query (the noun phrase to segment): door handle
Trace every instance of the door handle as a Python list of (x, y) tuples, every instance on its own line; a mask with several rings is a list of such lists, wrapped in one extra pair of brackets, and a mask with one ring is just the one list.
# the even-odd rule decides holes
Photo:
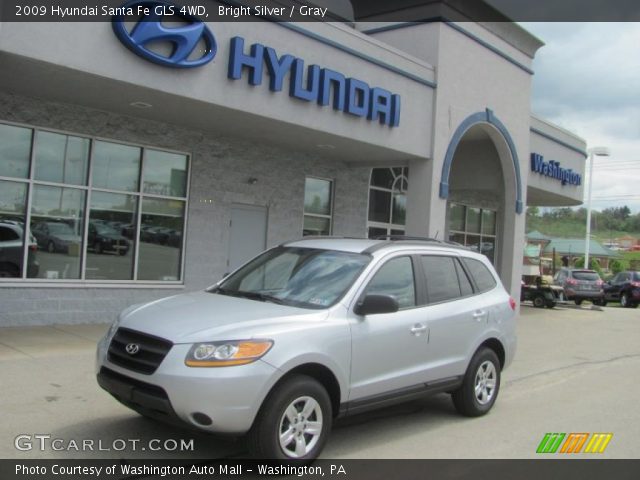
[(419, 336), (427, 331), (427, 327), (423, 324), (415, 324), (410, 330), (411, 334), (416, 335), (414, 336)]

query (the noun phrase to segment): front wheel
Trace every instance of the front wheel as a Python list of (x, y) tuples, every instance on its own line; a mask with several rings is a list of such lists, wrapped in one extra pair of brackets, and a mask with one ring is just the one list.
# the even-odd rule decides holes
[(324, 446), (331, 429), (333, 416), (331, 401), (327, 392), (321, 384), (312, 378), (304, 375), (294, 375), (287, 379), (273, 390), (266, 399), (248, 435), (248, 446), (253, 455), (258, 458), (269, 459), (310, 461), (316, 458)]
[(475, 417), (484, 415), (491, 409), (496, 400), (500, 386), (500, 362), (495, 352), (488, 348), (481, 348), (474, 355), (465, 374), (462, 386), (452, 394), (453, 402), (458, 412), (469, 417)]
[(630, 304), (629, 299), (627, 293), (623, 293), (620, 298), (620, 303), (621, 307), (626, 308), (630, 308), (631, 305)]
[(543, 295), (536, 295), (533, 299), (533, 303), (534, 307), (539, 308), (544, 308), (545, 306), (546, 301)]
[(581, 299), (574, 299), (574, 303), (579, 306), (583, 303), (583, 300)]

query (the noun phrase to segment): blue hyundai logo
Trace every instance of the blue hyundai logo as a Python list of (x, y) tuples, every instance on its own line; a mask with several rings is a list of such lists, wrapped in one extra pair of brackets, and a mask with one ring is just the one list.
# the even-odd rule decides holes
[[(118, 15), (113, 17), (112, 22), (113, 30), (122, 43), (134, 53), (148, 60), (161, 65), (177, 68), (189, 68), (196, 67), (206, 64), (215, 57), (217, 49), (215, 38), (207, 26), (197, 17), (180, 11), (181, 7), (158, 1), (140, 0), (133, 0), (123, 5), (123, 12), (127, 8), (131, 8), (133, 12), (144, 11), (149, 13), (139, 18), (131, 30), (127, 28), (125, 15)], [(175, 27), (169, 27), (161, 24), (165, 14), (188, 23), (186, 25)], [(165, 42), (171, 47), (168, 56), (148, 48), (152, 44), (157, 46)], [(201, 52), (196, 52), (198, 46)]]

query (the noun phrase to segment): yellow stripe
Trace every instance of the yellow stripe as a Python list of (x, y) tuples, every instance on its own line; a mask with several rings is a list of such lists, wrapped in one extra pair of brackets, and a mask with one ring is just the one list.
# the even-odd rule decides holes
[(600, 448), (599, 452), (597, 453), (604, 453), (605, 450), (613, 435), (612, 433), (607, 433), (609, 434), (604, 434), (605, 439), (603, 444)]

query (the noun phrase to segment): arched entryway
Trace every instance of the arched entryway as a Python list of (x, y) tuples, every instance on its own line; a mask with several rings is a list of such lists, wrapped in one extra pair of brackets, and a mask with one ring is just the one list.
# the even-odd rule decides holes
[(449, 145), (444, 161), (440, 187), (440, 197), (447, 200), (447, 235), (449, 239), (463, 244), (486, 255), (493, 262), (506, 285), (510, 285), (513, 268), (515, 228), (514, 215), (520, 215), (523, 209), (521, 180), (518, 159), (514, 144), (508, 131), (491, 111), (487, 110), (470, 116), (458, 127)]

